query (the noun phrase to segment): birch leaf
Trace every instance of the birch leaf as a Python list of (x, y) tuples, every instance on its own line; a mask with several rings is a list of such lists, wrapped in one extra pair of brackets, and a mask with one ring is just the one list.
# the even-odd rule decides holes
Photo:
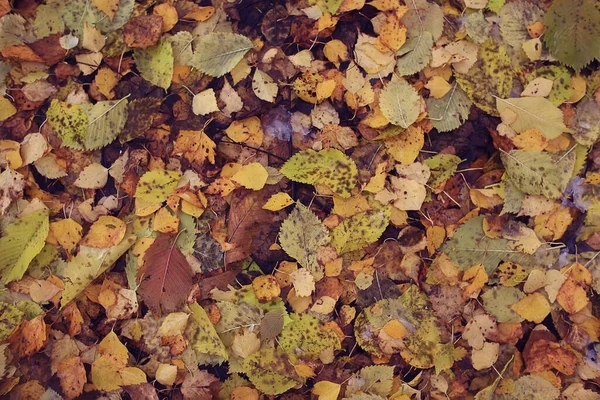
[(431, 98), (427, 98), (427, 107), (430, 120), (433, 126), (440, 132), (447, 132), (459, 128), (468, 118), (472, 103), (463, 90), (455, 84), (449, 92), (443, 97), (439, 99)]
[(252, 42), (247, 37), (237, 34), (222, 32), (214, 32), (201, 37), (197, 44), (191, 64), (194, 67), (211, 76), (218, 77), (224, 75), (232, 70), (249, 50), (253, 48)]
[(291, 257), (297, 260), (300, 265), (306, 268), (315, 276), (315, 280), (319, 280), (323, 275), (323, 268), (317, 261), (317, 255), (319, 247), (326, 245), (329, 241), (328, 232), (316, 215), (311, 212), (309, 208), (297, 202), (296, 207), (283, 222), (279, 234), (279, 240), (284, 251)]
[(382, 91), (380, 95), (380, 104), (381, 110), (384, 115), (392, 124), (400, 126), (405, 129), (417, 120), (420, 111), (421, 99), (413, 87), (404, 80), (394, 82), (390, 82)]
[(391, 215), (391, 207), (384, 207), (378, 210), (370, 210), (346, 219), (332, 231), (332, 238), (331, 245), (336, 249), (339, 254), (361, 249), (374, 242), (380, 237), (387, 226)]
[(30, 263), (41, 250), (44, 246), (46, 238), (49, 232), (49, 215), (48, 210), (44, 209), (27, 214), (5, 228), (0, 239), (0, 269), (3, 283), (5, 284), (22, 278)]
[(278, 87), (274, 80), (266, 73), (256, 68), (253, 78), (252, 83), (252, 88), (256, 96), (262, 100), (272, 103), (274, 102), (277, 96), (278, 91)]
[(298, 153), (291, 157), (281, 168), (280, 172), (288, 178), (297, 182), (311, 184), (323, 184), (342, 197), (347, 198), (351, 196), (351, 191), (356, 185), (358, 172), (355, 164), (353, 160), (337, 149), (329, 149), (318, 152), (309, 149)]

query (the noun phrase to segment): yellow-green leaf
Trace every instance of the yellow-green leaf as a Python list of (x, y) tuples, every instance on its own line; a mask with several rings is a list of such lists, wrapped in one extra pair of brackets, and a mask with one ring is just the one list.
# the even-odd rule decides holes
[(181, 174), (175, 171), (159, 170), (153, 170), (145, 173), (138, 182), (136, 189), (135, 197), (142, 200), (152, 203), (159, 203), (165, 201), (169, 195), (173, 192), (181, 178)]

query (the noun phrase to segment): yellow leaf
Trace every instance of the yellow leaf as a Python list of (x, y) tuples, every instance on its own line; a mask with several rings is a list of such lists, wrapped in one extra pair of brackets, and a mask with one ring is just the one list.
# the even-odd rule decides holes
[(225, 131), (226, 135), (235, 142), (240, 143), (248, 142), (259, 147), (262, 144), (264, 136), (261, 126), (261, 122), (259, 118), (255, 116), (240, 120), (233, 121), (229, 127)]
[(177, 10), (174, 6), (168, 3), (157, 4), (153, 9), (153, 15), (157, 15), (162, 17), (163, 23), (163, 32), (166, 32), (170, 30), (176, 25), (178, 21), (178, 17)]
[(120, 0), (92, 0), (92, 4), (106, 15), (108, 16), (111, 21), (112, 21), (115, 15), (119, 8)]
[(400, 339), (406, 337), (409, 333), (405, 326), (401, 322), (397, 320), (391, 320), (384, 325), (383, 330), (390, 336), (395, 339)]
[(482, 264), (478, 264), (465, 271), (462, 279), (464, 282), (471, 281), (469, 285), (463, 289), (463, 298), (466, 299), (471, 297), (484, 287), (488, 280), (488, 276)]
[(334, 207), (332, 213), (336, 214), (343, 217), (350, 217), (360, 213), (372, 209), (365, 197), (359, 194), (358, 195), (345, 199), (335, 195), (333, 199)]
[(335, 80), (331, 79), (330, 80), (326, 80), (317, 84), (316, 90), (317, 102), (320, 102), (330, 97), (335, 89), (336, 85)]
[(255, 162), (242, 166), (231, 178), (231, 180), (249, 189), (255, 190), (259, 190), (263, 188), (266, 183), (268, 176), (269, 176), (267, 171), (259, 162)]
[(326, 58), (337, 66), (342, 62), (347, 61), (349, 57), (348, 50), (347, 46), (341, 41), (337, 39), (335, 39), (326, 43), (323, 49), (323, 52)]
[(513, 138), (513, 142), (515, 146), (521, 149), (530, 150), (536, 150), (540, 151), (544, 150), (547, 146), (549, 141), (547, 137), (538, 129), (533, 128), (525, 131), (519, 134)]
[(574, 103), (578, 102), (585, 96), (586, 92), (586, 79), (580, 75), (576, 75), (571, 78), (571, 87), (573, 91), (572, 96), (566, 101), (569, 103)]
[(101, 216), (90, 228), (88, 232), (81, 242), (82, 245), (99, 248), (107, 248), (115, 246), (121, 242), (125, 235), (126, 229), (126, 224), (121, 220), (112, 216)]
[(339, 384), (327, 381), (318, 381), (314, 386), (312, 390), (312, 394), (319, 396), (318, 400), (337, 400), (341, 387), (341, 385)]
[(556, 299), (563, 308), (566, 311), (571, 314), (581, 311), (590, 301), (587, 295), (586, 289), (592, 282), (592, 276), (589, 270), (583, 265), (579, 263), (578, 263), (565, 267), (563, 271), (565, 275), (568, 271), (568, 276), (560, 288)]
[(211, 6), (204, 6), (202, 7), (198, 7), (184, 16), (184, 19), (191, 19), (200, 22), (206, 21), (213, 15), (215, 11), (215, 7)]
[(422, 129), (417, 126), (412, 125), (396, 136), (385, 140), (385, 145), (388, 153), (397, 161), (404, 165), (408, 165), (414, 162), (418, 155), (424, 144), (424, 137)]
[(262, 208), (271, 211), (278, 211), (293, 204), (294, 200), (286, 193), (280, 192), (271, 196), (268, 200), (263, 206)]
[(197, 94), (193, 98), (192, 105), (193, 113), (196, 115), (206, 115), (219, 110), (217, 103), (216, 96), (214, 90), (211, 88), (203, 91)]
[(380, 29), (378, 40), (378, 42), (383, 48), (379, 49), (383, 52), (390, 50), (397, 52), (406, 41), (407, 28), (404, 25), (400, 20), (401, 16), (396, 13), (389, 13), (386, 18)]
[(98, 71), (96, 76), (94, 82), (98, 88), (98, 91), (106, 97), (106, 98), (111, 99), (116, 95), (113, 90), (119, 81), (120, 76), (111, 69), (107, 67), (101, 67)]
[(182, 154), (189, 161), (201, 164), (205, 161), (207, 161), (214, 165), (215, 161), (216, 151), (215, 153), (216, 144), (202, 131), (181, 130), (176, 139), (173, 154)]
[(363, 190), (373, 193), (377, 193), (384, 189), (385, 181), (387, 175), (386, 171), (387, 167), (387, 162), (383, 162), (378, 164), (376, 168), (375, 175), (371, 177), (368, 183)]
[(170, 386), (175, 382), (177, 375), (177, 366), (170, 364), (165, 364), (161, 363), (156, 370), (155, 375), (157, 381), (161, 384)]
[(428, 82), (425, 86), (430, 92), (430, 95), (437, 99), (444, 97), (452, 87), (445, 79), (439, 76), (433, 76)]
[(294, 368), (297, 374), (302, 377), (307, 378), (309, 378), (317, 375), (315, 373), (314, 371), (309, 365), (302, 363), (301, 364), (295, 365)]
[(551, 308), (549, 302), (543, 294), (536, 292), (525, 297), (516, 303), (512, 304), (510, 308), (523, 318), (536, 323), (541, 323), (550, 312)]
[[(20, 145), (18, 142), (10, 140), (0, 140), (0, 163), (4, 164), (5, 161), (11, 169), (16, 169), (22, 167), (22, 158), (20, 154)], [(2, 103), (0, 100), (0, 116), (2, 113)]]
[(263, 302), (267, 302), (272, 300), (278, 297), (281, 291), (278, 285), (276, 278), (271, 275), (262, 275), (255, 278), (252, 282), (252, 287), (256, 296), (259, 301)]
[(71, 218), (68, 218), (50, 223), (50, 233), (57, 241), (59, 245), (69, 253), (78, 244), (82, 237), (82, 226)]
[(171, 211), (166, 207), (162, 207), (156, 214), (153, 221), (153, 227), (154, 231), (170, 234), (176, 234), (178, 231), (179, 223), (179, 219), (177, 215)]
[(135, 215), (141, 217), (145, 217), (150, 215), (157, 211), (161, 206), (161, 202), (149, 202), (143, 199), (137, 198), (135, 202)]

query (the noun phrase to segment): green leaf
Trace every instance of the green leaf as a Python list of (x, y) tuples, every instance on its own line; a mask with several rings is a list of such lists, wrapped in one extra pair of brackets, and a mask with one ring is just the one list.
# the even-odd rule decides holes
[(366, 246), (378, 240), (383, 233), (387, 226), (391, 215), (391, 208), (387, 206), (377, 210), (370, 210), (356, 215), (350, 218), (346, 219), (332, 231), (332, 237), (331, 244), (337, 251), (340, 254), (362, 249)]
[(201, 306), (195, 303), (189, 305), (189, 307), (192, 312), (192, 317), (197, 325), (197, 329), (196, 333), (191, 341), (192, 347), (199, 357), (209, 358), (219, 364), (228, 359), (228, 354), (206, 312)]
[(436, 188), (439, 186), (455, 174), (458, 166), (462, 160), (458, 156), (451, 154), (439, 154), (424, 160), (424, 164), (428, 166), (430, 169), (431, 174), (428, 183), (432, 188)]
[(4, 302), (0, 302), (0, 341), (4, 342), (24, 317), (24, 313), (16, 307), (10, 304)]
[(381, 110), (385, 117), (393, 124), (406, 128), (416, 121), (419, 115), (421, 104), (421, 98), (411, 85), (403, 80), (393, 82), (389, 82), (380, 94), (380, 104)]
[(505, 98), (509, 96), (512, 87), (514, 71), (506, 46), (502, 45), (490, 38), (479, 48), (478, 59), (474, 65), (470, 68), (467, 74), (456, 74), (457, 81), (461, 87), (477, 107), (490, 114), (497, 115), (495, 104), (495, 96)]
[(489, 0), (487, 5), (487, 9), (494, 12), (495, 13), (499, 13), (501, 9), (504, 5), (506, 0)]
[[(402, 18), (401, 22), (406, 26), (410, 36), (421, 36), (426, 32), (431, 33), (434, 42), (440, 38), (443, 32), (444, 22), (444, 15), (440, 6), (432, 2), (425, 0), (409, 0), (405, 2), (408, 7), (408, 10)], [(416, 35), (411, 32), (416, 32)]]
[(434, 42), (432, 34), (426, 31), (421, 34), (413, 37), (408, 37), (404, 44), (397, 53), (398, 57), (396, 67), (396, 72), (401, 76), (407, 76), (419, 72), (428, 65), (432, 57), (432, 50)]
[(287, 356), (280, 351), (272, 347), (263, 347), (263, 348), (245, 359), (244, 365), (247, 376), (255, 387), (266, 395), (279, 395), (296, 386), (302, 382), (295, 372), (294, 368)]
[(293, 360), (297, 359), (316, 360), (321, 352), (331, 346), (335, 350), (340, 349), (340, 341), (336, 334), (331, 330), (322, 329), (319, 320), (314, 316), (307, 314), (290, 314), (291, 322), (284, 327), (279, 337), (280, 348)]
[(36, 17), (33, 23), (36, 35), (38, 39), (44, 38), (52, 34), (61, 33), (65, 30), (65, 25), (62, 17), (63, 7), (58, 6), (49, 2), (48, 4), (42, 4), (37, 7)]
[(82, 109), (87, 113), (88, 125), (87, 132), (83, 141), (83, 147), (87, 150), (93, 150), (101, 148), (109, 144), (116, 139), (124, 127), (127, 120), (128, 106), (128, 102), (126, 98), (112, 101), (100, 101), (92, 106), (88, 105), (81, 105)]
[(384, 397), (388, 396), (392, 390), (394, 373), (394, 367), (389, 365), (374, 365), (372, 366), (365, 367), (360, 370), (359, 375), (362, 384), (359, 390), (367, 393)]
[(499, 112), (501, 113), (508, 109), (514, 112), (517, 116), (516, 120), (509, 125), (517, 132), (521, 133), (529, 129), (539, 129), (549, 140), (559, 136), (564, 132), (570, 131), (564, 124), (562, 111), (552, 104), (548, 99), (541, 97), (524, 97), (522, 98), (516, 98), (506, 99), (496, 98), (496, 105)]
[(114, 265), (119, 258), (136, 242), (136, 236), (132, 234), (126, 234), (119, 244), (115, 246), (107, 248), (98, 248), (86, 246), (80, 246), (79, 253), (69, 261), (64, 271), (65, 285), (61, 301), (61, 308), (64, 307), (76, 297), (94, 280)]
[(539, 77), (548, 79), (553, 81), (553, 85), (548, 98), (556, 107), (567, 101), (572, 96), (573, 92), (571, 85), (571, 76), (569, 71), (566, 67), (557, 65), (551, 65), (539, 68), (535, 70), (527, 77), (527, 81), (530, 82)]
[(343, 198), (347, 198), (351, 196), (351, 191), (356, 185), (358, 172), (354, 161), (342, 152), (336, 149), (331, 148), (317, 152), (310, 149), (297, 153), (293, 156), (281, 167), (280, 172), (289, 179), (297, 182), (309, 184), (323, 184), (327, 186), (334, 192)]
[(124, 26), (129, 20), (133, 12), (135, 4), (135, 0), (118, 0), (119, 7), (112, 19), (111, 18), (107, 18), (105, 14), (94, 6), (89, 7), (89, 12), (91, 16), (89, 18), (95, 25), (99, 29), (103, 32), (109, 33), (116, 31)]
[(215, 32), (204, 36), (198, 41), (192, 62), (192, 66), (211, 76), (219, 77), (231, 71), (239, 62), (249, 50), (254, 47), (250, 39), (244, 36), (236, 34), (223, 32)]
[(81, 39), (83, 34), (84, 23), (87, 19), (88, 23), (92, 23), (96, 20), (91, 20), (89, 13), (91, 8), (90, 5), (90, 1), (86, 0), (69, 0), (68, 3), (57, 0), (52, 0), (51, 2), (47, 3), (56, 9), (62, 16), (63, 21), (67, 28), (69, 28), (71, 34)]
[(6, 227), (0, 240), (0, 269), (3, 283), (5, 284), (22, 278), (30, 263), (43, 248), (49, 232), (49, 211), (45, 209), (32, 212), (20, 218)]
[(457, 263), (462, 270), (466, 270), (471, 267), (478, 264), (483, 264), (488, 274), (491, 274), (502, 260), (507, 258), (508, 252), (512, 250), (506, 239), (491, 239), (484, 234), (483, 227), (483, 216), (479, 216), (471, 219), (461, 225), (450, 239), (442, 246), (441, 251), (449, 255), (453, 261)]
[(165, 201), (168, 197), (175, 189), (181, 177), (181, 173), (174, 171), (160, 170), (156, 169), (145, 173), (138, 182), (136, 189), (135, 197), (142, 200), (153, 203), (159, 203)]
[(83, 107), (79, 105), (65, 102), (53, 99), (47, 111), (46, 116), (50, 124), (63, 141), (63, 145), (78, 150), (84, 150), (84, 143), (88, 128), (88, 117)]
[(148, 48), (140, 49), (136, 49), (134, 53), (137, 68), (140, 72), (142, 77), (151, 83), (164, 89), (168, 89), (171, 83), (173, 72), (173, 48), (167, 39), (161, 39), (156, 45)]
[(500, 215), (507, 213), (511, 213), (516, 214), (520, 212), (525, 195), (522, 191), (517, 188), (510, 180), (506, 180), (504, 187), (504, 203), (503, 208)]
[(573, 131), (573, 136), (578, 143), (584, 146), (592, 146), (597, 141), (600, 136), (600, 124), (597, 122), (600, 121), (600, 107), (594, 98), (584, 98), (577, 106), (575, 115), (572, 121)]
[(186, 31), (181, 31), (176, 34), (167, 38), (172, 47), (172, 52), (174, 60), (173, 64), (176, 66), (187, 65), (191, 65), (193, 57), (193, 53), (192, 46), (193, 36), (190, 32)]
[(440, 132), (447, 132), (459, 128), (468, 118), (472, 103), (463, 90), (455, 84), (451, 90), (443, 97), (439, 99), (431, 97), (427, 99), (427, 107), (430, 120), (433, 126)]
[(575, 161), (575, 152), (571, 151), (564, 153), (551, 154), (546, 152), (523, 150), (513, 150), (509, 152), (502, 151), (501, 158), (506, 168), (506, 173), (514, 185), (524, 193), (538, 195), (543, 195), (552, 199), (556, 199), (561, 197), (570, 179), (573, 169)]
[(486, 41), (489, 35), (491, 28), (491, 23), (486, 20), (483, 11), (479, 10), (468, 15), (465, 21), (465, 29), (467, 33), (473, 40), (475, 42), (480, 44)]
[(600, 57), (600, 41), (597, 40), (600, 35), (600, 11), (595, 5), (595, 1), (587, 0), (555, 0), (550, 7), (543, 20), (545, 31), (542, 39), (548, 48), (551, 55), (567, 66), (579, 71), (593, 60)]
[(291, 257), (297, 260), (300, 265), (308, 269), (313, 275), (317, 281), (321, 279), (323, 275), (323, 267), (317, 261), (317, 255), (320, 246), (326, 245), (329, 241), (328, 231), (322, 224), (318, 217), (311, 212), (309, 208), (298, 202), (295, 208), (283, 222), (280, 229), (279, 236), (279, 240), (284, 251)]
[(127, 100), (125, 98), (114, 101), (100, 101), (93, 105), (86, 104), (80, 105), (65, 102), (53, 99), (46, 115), (50, 124), (61, 138), (64, 146), (78, 150), (94, 150), (105, 146), (113, 141), (124, 127), (127, 117)]
[(514, 48), (521, 49), (522, 43), (530, 39), (527, 29), (527, 27), (537, 21), (542, 20), (543, 12), (535, 3), (524, 0), (516, 0), (503, 6), (499, 13), (500, 19), (499, 25), (502, 36), (505, 42)]
[(481, 297), (483, 301), (483, 305), (487, 312), (494, 316), (499, 323), (512, 322), (520, 322), (524, 320), (508, 306), (510, 306), (525, 297), (524, 293), (520, 290), (514, 287), (498, 286), (486, 290)]
[(533, 400), (557, 400), (560, 396), (560, 390), (547, 380), (542, 377), (534, 375), (524, 375), (515, 381), (514, 386), (514, 390), (509, 394), (502, 396), (503, 400), (520, 400), (524, 399)]

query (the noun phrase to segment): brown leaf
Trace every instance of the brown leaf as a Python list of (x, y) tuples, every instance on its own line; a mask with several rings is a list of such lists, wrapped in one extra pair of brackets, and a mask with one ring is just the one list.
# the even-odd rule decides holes
[(162, 34), (163, 21), (162, 17), (155, 15), (143, 15), (131, 18), (124, 28), (123, 32), (125, 44), (132, 48), (145, 48), (150, 47), (156, 44), (160, 38)]
[(219, 381), (216, 377), (204, 370), (198, 370), (187, 374), (182, 385), (181, 389), (184, 399), (195, 400), (211, 400), (213, 397), (208, 387), (213, 383)]
[(9, 1), (10, 0), (0, 0), (0, 17), (10, 12), (11, 8)]
[(63, 393), (67, 399), (73, 399), (79, 396), (83, 391), (84, 384), (86, 383), (87, 377), (85, 368), (81, 359), (79, 356), (64, 359), (57, 365), (57, 375), (60, 380), (60, 382)]
[(283, 309), (279, 308), (270, 311), (266, 313), (260, 325), (260, 331), (261, 339), (272, 339), (279, 335), (283, 328), (284, 323), (283, 320), (284, 314)]
[(291, 22), (286, 8), (281, 5), (277, 5), (268, 11), (264, 16), (261, 27), (261, 31), (269, 43), (276, 46), (282, 45), (290, 34), (291, 26)]
[(559, 343), (543, 339), (534, 342), (528, 354), (526, 361), (527, 368), (525, 372), (543, 372), (554, 368), (558, 371), (568, 376), (573, 375), (577, 364), (577, 357), (573, 351), (561, 347)]
[(157, 400), (159, 399), (155, 389), (152, 384), (148, 383), (143, 383), (138, 385), (132, 385), (124, 387), (125, 391), (129, 394), (132, 400)]
[(13, 332), (9, 338), (14, 354), (19, 358), (32, 355), (44, 347), (47, 341), (47, 329), (42, 315), (29, 321), (25, 321)]
[(17, 45), (13, 46), (10, 46), (3, 49), (1, 51), (2, 56), (6, 58), (11, 59), (18, 61), (25, 62), (44, 62), (44, 60), (38, 55), (29, 47), (26, 45)]
[(162, 233), (146, 251), (144, 258), (146, 265), (146, 270), (138, 291), (146, 304), (154, 313), (158, 314), (176, 311), (185, 301), (192, 286), (193, 273), (186, 259), (174, 242), (171, 243), (171, 237)]
[(226, 252), (225, 257), (226, 265), (247, 258), (256, 249), (255, 242), (261, 239), (259, 232), (266, 225), (267, 229), (269, 224), (273, 222), (275, 214), (261, 208), (270, 195), (269, 190), (264, 189), (258, 192), (246, 190), (238, 190), (233, 193), (228, 223), (228, 237), (226, 241), (236, 246), (233, 249)]

